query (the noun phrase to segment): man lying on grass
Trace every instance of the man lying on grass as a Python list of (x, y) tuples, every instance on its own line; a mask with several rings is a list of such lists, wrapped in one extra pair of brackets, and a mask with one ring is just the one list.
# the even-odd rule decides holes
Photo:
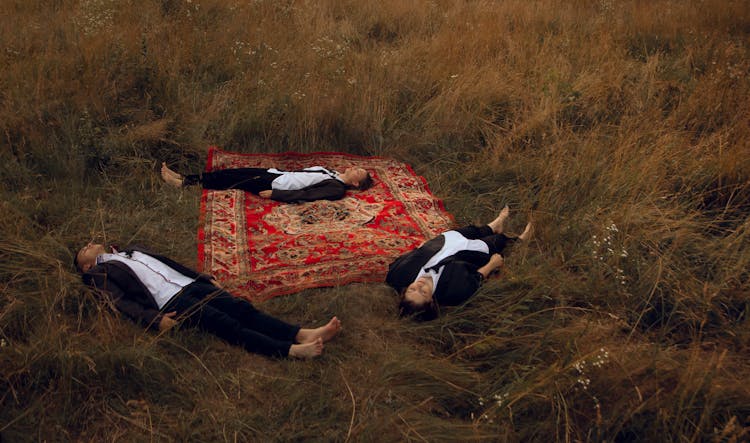
[(483, 227), (469, 226), (445, 232), (426, 242), (422, 246), (403, 255), (390, 264), (386, 282), (401, 294), (400, 313), (403, 317), (413, 315), (419, 320), (431, 320), (438, 316), (439, 305), (455, 306), (463, 303), (475, 293), (483, 281), (492, 271), (501, 267), (503, 263), (502, 251), (517, 240), (527, 241), (531, 235), (531, 223), (527, 224), (523, 233), (514, 239), (503, 234), (504, 225), (509, 216), (509, 209), (506, 205), (495, 220)]
[(240, 345), (250, 352), (271, 356), (305, 358), (316, 357), (322, 353), (323, 343), (335, 337), (341, 329), (340, 321), (334, 316), (326, 325), (313, 329), (307, 329), (292, 325), (263, 313), (246, 300), (236, 297), (219, 287), (211, 276), (199, 273), (168, 258), (134, 247), (118, 251), (113, 248), (108, 252), (104, 245), (89, 243), (76, 254), (74, 262), (85, 283), (110, 299), (118, 310), (137, 323), (147, 328), (163, 331), (181, 323), (213, 334), (233, 344)]
[(348, 188), (365, 190), (372, 186), (373, 181), (370, 175), (365, 169), (357, 167), (348, 168), (341, 173), (318, 166), (309, 167), (299, 171), (284, 171), (273, 168), (246, 168), (228, 169), (198, 174), (183, 176), (167, 167), (166, 163), (162, 163), (161, 174), (164, 181), (173, 186), (180, 187), (201, 184), (204, 189), (222, 190), (227, 189), (238, 189), (253, 193), (262, 197), (284, 202), (294, 202), (324, 200), (337, 200), (344, 197)]

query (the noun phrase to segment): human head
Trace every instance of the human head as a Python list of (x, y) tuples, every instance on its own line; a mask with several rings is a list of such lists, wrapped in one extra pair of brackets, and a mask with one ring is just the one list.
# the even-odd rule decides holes
[(84, 273), (96, 264), (96, 257), (101, 254), (106, 253), (106, 249), (104, 245), (91, 242), (79, 250), (74, 257), (74, 265), (79, 272)]
[(437, 317), (438, 313), (438, 306), (433, 296), (433, 289), (431, 284), (424, 278), (420, 278), (405, 288), (401, 293), (401, 300), (399, 306), (399, 313), (401, 317), (412, 316), (417, 320), (425, 321), (426, 320), (431, 320)]
[(360, 190), (365, 190), (370, 188), (373, 184), (373, 180), (368, 171), (360, 167), (349, 167), (340, 176), (341, 178), (347, 185)]

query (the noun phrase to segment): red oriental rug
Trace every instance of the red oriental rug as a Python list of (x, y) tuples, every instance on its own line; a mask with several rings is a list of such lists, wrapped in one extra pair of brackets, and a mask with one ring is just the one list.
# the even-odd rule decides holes
[(442, 202), (432, 196), (424, 179), (416, 175), (408, 165), (391, 159), (336, 153), (243, 154), (227, 152), (212, 147), (208, 154), (206, 171), (244, 167), (259, 167), (292, 170), (318, 165), (341, 171), (353, 166), (365, 167), (374, 178), (375, 186), (365, 191), (349, 190), (345, 198), (337, 201), (320, 201), (296, 204), (281, 203), (238, 190), (203, 190), (198, 250), (200, 270), (214, 276), (231, 292), (255, 301), (317, 287), (337, 286), (355, 282), (375, 282), (384, 280), (390, 262), (396, 257), (453, 226), (453, 218), (444, 208)]

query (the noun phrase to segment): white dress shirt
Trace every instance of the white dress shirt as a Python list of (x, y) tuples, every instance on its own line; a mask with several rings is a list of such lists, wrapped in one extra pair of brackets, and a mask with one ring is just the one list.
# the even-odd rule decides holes
[(100, 254), (97, 258), (97, 264), (108, 261), (118, 261), (128, 266), (140, 281), (152, 295), (160, 310), (179, 292), (186, 286), (196, 281), (182, 274), (158, 260), (146, 254), (134, 250), (129, 257), (125, 252), (111, 253)]
[(311, 173), (299, 171), (294, 172), (278, 170), (274, 168), (268, 169), (268, 172), (281, 175), (272, 181), (272, 189), (277, 190), (300, 190), (312, 185), (322, 182), (326, 180), (335, 179), (341, 180), (336, 173), (319, 166), (306, 168), (302, 171), (323, 171), (321, 172), (311, 172)]
[(424, 266), (420, 271), (415, 280), (425, 276), (431, 276), (433, 283), (433, 291), (437, 286), (438, 282), (444, 268), (442, 266), (438, 271), (430, 270), (426, 270), (434, 266), (444, 259), (457, 253), (465, 250), (483, 252), (489, 254), (489, 247), (484, 241), (477, 239), (468, 239), (456, 231), (452, 230), (441, 234), (445, 237), (445, 242), (443, 246)]

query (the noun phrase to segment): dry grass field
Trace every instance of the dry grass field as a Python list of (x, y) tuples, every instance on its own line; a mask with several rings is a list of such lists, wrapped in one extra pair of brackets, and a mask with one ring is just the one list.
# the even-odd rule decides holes
[[(605, 441), (734, 442), (750, 440), (750, 39), (750, 5), (745, 0), (381, 0), (0, 0), (0, 441)], [(276, 360), (250, 354), (203, 334), (182, 329), (157, 336), (122, 319), (82, 285), (72, 266), (73, 251), (92, 239), (122, 244), (136, 242), (194, 266), (200, 191), (165, 187), (156, 173), (162, 159), (183, 171), (202, 169), (209, 144), (240, 152), (336, 151), (393, 157), (412, 164), (461, 223), (489, 221), (506, 202), (512, 208), (511, 231), (519, 232), (530, 216), (537, 225), (534, 241), (508, 258), (501, 279), (489, 281), (471, 301), (426, 324), (396, 318), (396, 296), (383, 283), (307, 291), (261, 303), (260, 308), (295, 322), (321, 324), (335, 313), (345, 325), (341, 336), (327, 346), (322, 358), (311, 361)]]

